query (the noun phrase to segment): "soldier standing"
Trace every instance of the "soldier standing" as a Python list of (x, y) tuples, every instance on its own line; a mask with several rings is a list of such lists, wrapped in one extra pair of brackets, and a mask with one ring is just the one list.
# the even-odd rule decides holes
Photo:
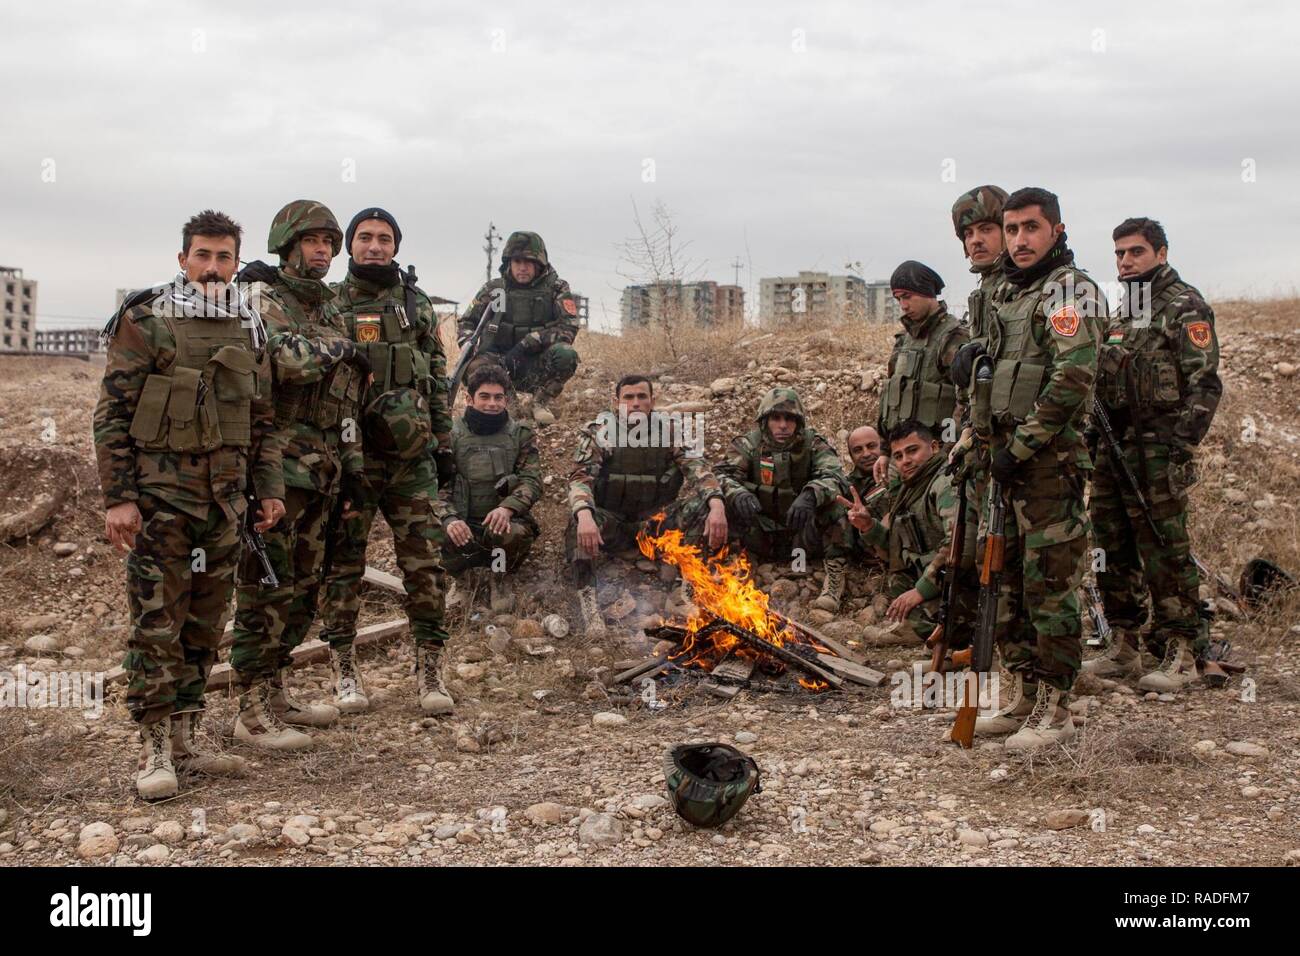
[(286, 686), (292, 663), (291, 652), (303, 640), (315, 616), (326, 547), (326, 527), (338, 496), (344, 518), (350, 514), (351, 503), (364, 500), (362, 455), (356, 420), (369, 369), (366, 353), (353, 342), (332, 302), (335, 293), (322, 281), (344, 238), (332, 213), (321, 203), (300, 199), (285, 206), (274, 217), (268, 237), (268, 250), (281, 256), (279, 269), (257, 260), (239, 273), (247, 295), (259, 304), (268, 328), (268, 347), (275, 379), (275, 423), (282, 439), (286, 516), (266, 537), (267, 551), (279, 581), (279, 587), (258, 590), (256, 568), (246, 554), (240, 573), (231, 660), (240, 688), (240, 713), (234, 729), (235, 739), (273, 750), (311, 747), (312, 738), (290, 726), (325, 727), (337, 721), (339, 711), (331, 705), (297, 702)]
[[(1007, 749), (1031, 749), (1074, 736), (1068, 699), (1081, 659), (1081, 608), (1076, 591), (1082, 581), (1088, 530), (1083, 488), (1092, 463), (1081, 430), (1092, 394), (1106, 303), (1092, 280), (1073, 264), (1056, 195), (1033, 186), (1011, 194), (1002, 209), (1008, 259), (989, 306), (986, 323), (954, 361), (954, 379), (960, 387), (969, 387), (975, 363), (992, 364), (992, 386), (973, 393), (972, 421), (991, 454), (989, 473), (1002, 487), (1006, 504), (1006, 555), (998, 614), (997, 641), (1006, 675), (1000, 685), (1009, 689), (996, 716), (977, 720), (976, 733), (1011, 733)], [(981, 539), (987, 531), (989, 497), (981, 495)]]
[(755, 428), (734, 440), (728, 457), (717, 469), (732, 526), (747, 551), (766, 558), (795, 554), (798, 547), (806, 557), (824, 557), (823, 589), (812, 607), (837, 612), (843, 597), (845, 571), (853, 540), (845, 513), (836, 501), (844, 489), (845, 478), (836, 450), (808, 424), (801, 401), (795, 389), (777, 387), (768, 392), (758, 406)]
[(451, 435), (451, 451), (454, 464), (452, 480), (440, 486), (435, 511), (445, 527), (450, 546), (444, 550), (443, 565), (455, 575), (474, 567), (490, 567), (489, 603), (495, 612), (511, 611), (514, 601), (508, 578), (525, 558), (541, 530), (529, 512), (542, 495), (542, 477), (539, 451), (531, 427), (511, 418), (508, 407), (509, 379), (504, 369), (490, 364), (476, 369), (467, 382), (468, 403), (463, 416), (455, 421)]
[[(721, 487), (702, 457), (703, 436), (698, 434), (689, 442), (675, 421), (654, 412), (653, 385), (646, 375), (631, 374), (623, 376), (615, 385), (616, 413), (607, 413), (583, 427), (569, 486), (570, 519), (565, 536), (566, 560), (572, 565), (587, 636), (602, 636), (606, 629), (595, 591), (593, 563), (602, 550), (613, 551), (634, 547), (637, 533), (643, 528), (655, 534), (674, 528), (683, 530), (686, 542), (697, 545), (706, 542), (711, 551), (726, 543), (728, 530)], [(679, 493), (689, 479), (692, 493), (680, 500)], [(663, 521), (650, 521), (663, 511)]]
[(442, 654), (446, 640), (443, 571), (438, 558), (444, 533), (433, 509), (441, 474), (451, 474), (446, 360), (431, 299), (417, 286), (413, 270), (403, 271), (395, 260), (403, 234), (394, 217), (384, 209), (371, 206), (354, 215), (344, 237), (350, 254), (347, 278), (331, 287), (349, 336), (366, 355), (372, 376), (362, 400), (362, 435), (366, 478), (354, 517), (337, 522), (330, 544), (330, 563), (324, 583), (325, 598), (321, 639), (329, 643), (335, 686), (334, 706), (346, 714), (366, 711), (369, 703), (353, 649), (370, 531), (377, 513), (382, 512), (390, 529), (406, 595), (406, 611), (415, 644), (418, 700), (424, 713), (435, 715), (450, 713), (454, 704), (442, 681)]
[(227, 620), (240, 548), (239, 524), (257, 499), (255, 529), (265, 533), (285, 514), (280, 444), (274, 429), (270, 374), (263, 323), (231, 284), (238, 266), (241, 228), (223, 213), (206, 210), (191, 218), (182, 229), (181, 272), (171, 286), (141, 291), (127, 297), (105, 330), (109, 340), (105, 372), (94, 416), (94, 440), (106, 510), (106, 536), (117, 549), (128, 552), (127, 581), (132, 621), (124, 667), (128, 674), (127, 709), (140, 728), (142, 743), (136, 774), (136, 789), (143, 799), (163, 799), (178, 793), (177, 770), (218, 775), (242, 773), (243, 759), (203, 752), (197, 736), (207, 682)]
[(550, 264), (544, 242), (537, 233), (517, 231), (509, 236), (503, 248), (499, 277), (481, 287), (459, 322), (458, 339), (463, 348), (490, 305), (495, 310), (466, 375), (482, 362), (494, 362), (505, 367), (517, 389), (532, 393), (532, 399), (520, 414), (535, 415), (542, 424), (554, 419), (545, 406), (557, 399), (565, 383), (575, 374), (580, 359), (572, 346), (578, 330), (578, 305), (567, 284)]
[(978, 285), (969, 295), (967, 321), (974, 335), (979, 335), (985, 327), (986, 306), (990, 303), (994, 289), (1002, 280), (1002, 271), (1005, 260), (1002, 226), (1002, 209), (1008, 195), (1005, 190), (993, 185), (983, 185), (963, 194), (952, 206), (952, 219), (957, 238), (962, 242), (964, 254), (971, 263), (970, 270), (980, 277)]
[(1146, 218), (1129, 218), (1113, 230), (1119, 278), (1127, 291), (1110, 323), (1099, 363), (1097, 394), (1163, 540), (1158, 541), (1113, 457), (1115, 453), (1089, 436), (1097, 452), (1089, 507), (1096, 541), (1106, 558), (1097, 578), (1107, 617), (1117, 635), (1108, 653), (1083, 665), (1098, 676), (1135, 675), (1142, 671), (1137, 631), (1151, 618), (1147, 646), (1162, 664), (1139, 680), (1141, 689), (1172, 693), (1197, 677), (1197, 662), (1208, 648), (1208, 629), (1200, 614), (1199, 575), (1191, 556), (1187, 526), (1188, 488), (1196, 481), (1194, 451), (1208, 431), (1222, 394), (1213, 312), (1198, 290), (1184, 282), (1167, 262), (1168, 240), (1159, 222)]

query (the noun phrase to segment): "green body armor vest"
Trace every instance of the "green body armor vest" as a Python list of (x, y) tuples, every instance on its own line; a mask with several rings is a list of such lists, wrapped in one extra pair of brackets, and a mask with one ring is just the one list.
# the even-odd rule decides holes
[[(351, 363), (339, 362), (319, 381), (311, 384), (277, 383), (275, 422), (277, 428), (283, 428), (294, 422), (303, 422), (322, 430), (340, 427), (346, 419), (359, 420), (364, 379)], [(311, 319), (299, 325), (297, 332), (309, 338), (340, 336), (340, 330)]]
[[(661, 507), (675, 500), (684, 482), (684, 476), (674, 462), (674, 449), (670, 446), (612, 447), (603, 465), (594, 490), (596, 505), (632, 520), (639, 520), (652, 514)], [(647, 433), (651, 435), (667, 434), (657, 413), (652, 413)]]
[[(371, 398), (395, 388), (404, 387), (414, 388), (427, 398), (433, 394), (428, 355), (418, 347), (419, 331), (415, 317), (408, 314), (407, 308), (394, 297), (349, 302), (347, 314), (355, 320), (354, 339), (365, 346), (375, 381), (367, 398)], [(369, 341), (366, 337), (370, 328), (374, 328), (379, 340)]]
[(889, 538), (889, 568), (891, 572), (908, 571), (918, 575), (933, 559), (945, 542), (945, 538), (941, 515), (931, 507), (929, 491), (934, 481), (934, 476), (942, 464), (942, 453), (936, 453), (936, 463), (929, 464), (903, 492), (903, 496), (895, 508), (891, 508), (892, 515)]
[(142, 449), (205, 454), (225, 445), (246, 447), (251, 444), (251, 400), (258, 395), (257, 358), (249, 339), (249, 330), (237, 319), (207, 319), (163, 314), (163, 318), (176, 342), (176, 360), (167, 371), (147, 376), (128, 432)]
[(905, 331), (896, 336), (892, 360), (893, 371), (882, 392), (881, 420), (887, 431), (904, 421), (914, 419), (933, 428), (953, 416), (956, 402), (956, 389), (945, 377), (939, 366), (941, 346), (959, 326), (958, 319), (948, 314), (942, 314), (924, 338), (915, 338)]
[(512, 419), (498, 432), (486, 435), (475, 435), (466, 425), (463, 418), (457, 418), (453, 424), (451, 438), (456, 471), (453, 499), (456, 512), (469, 522), (480, 522), (492, 510), (498, 506), (504, 496), (498, 489), (498, 482), (513, 474), (521, 446), (519, 424)]
[(508, 289), (506, 297), (506, 312), (500, 321), (494, 342), (496, 351), (508, 351), (530, 333), (550, 324), (554, 318), (554, 290), (551, 281), (545, 281), (536, 286)]
[(810, 436), (805, 428), (797, 451), (766, 449), (762, 448), (762, 431), (756, 430), (749, 434), (750, 444), (757, 449), (750, 463), (750, 479), (764, 515), (782, 524), (788, 510), (811, 476), (812, 455), (810, 449)]
[(1144, 326), (1135, 325), (1132, 319), (1115, 320), (1108, 332), (1122, 329), (1123, 341), (1119, 346), (1103, 346), (1098, 365), (1097, 395), (1106, 406), (1117, 411), (1131, 408), (1135, 398), (1139, 410), (1165, 412), (1181, 407), (1183, 399), (1183, 384), (1179, 358), (1181, 343), (1179, 337), (1167, 335), (1165, 313), (1172, 301), (1193, 289), (1186, 283), (1176, 280), (1154, 295), (1150, 304), (1150, 323)]
[(1035, 339), (1033, 330), (1043, 299), (1043, 289), (1060, 280), (1071, 270), (1067, 265), (1048, 273), (1033, 293), (1017, 295), (1015, 287), (1007, 285), (993, 301), (989, 309), (989, 328), (980, 330), (980, 339), (996, 361), (987, 409), (983, 407), (984, 401), (976, 389), (974, 413), (979, 421), (987, 415), (999, 429), (1011, 428), (1027, 419), (1033, 413), (1039, 393), (1048, 376), (1052, 353)]

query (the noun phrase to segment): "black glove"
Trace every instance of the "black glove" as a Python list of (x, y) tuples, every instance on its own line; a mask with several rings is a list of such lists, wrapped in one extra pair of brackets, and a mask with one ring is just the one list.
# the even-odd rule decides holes
[(753, 493), (746, 490), (741, 492), (733, 498), (732, 506), (738, 520), (748, 526), (761, 509), (761, 504), (757, 496)]
[(344, 473), (341, 481), (340, 498), (351, 506), (349, 510), (359, 510), (367, 498), (369, 486), (363, 473), (356, 472)]
[(503, 365), (509, 373), (512, 380), (518, 377), (528, 353), (518, 344), (513, 347), (503, 355), (501, 360)]
[(363, 379), (369, 377), (372, 373), (372, 367), (369, 361), (367, 350), (358, 346), (350, 340), (344, 340), (344, 347), (340, 356), (340, 360), (353, 366)]
[(949, 371), (951, 379), (956, 386), (962, 388), (969, 388), (974, 365), (977, 358), (987, 353), (983, 344), (979, 342), (968, 342), (957, 352)]
[(810, 489), (805, 489), (795, 500), (788, 510), (786, 517), (786, 524), (789, 529), (796, 532), (803, 531), (810, 523), (814, 522), (817, 508), (815, 492)]
[(1011, 484), (1015, 479), (1022, 462), (1009, 452), (1005, 447), (995, 452), (990, 465), (990, 473), (992, 477), (1004, 486)]
[(437, 482), (440, 487), (445, 487), (454, 480), (456, 473), (454, 458), (449, 449), (440, 449), (433, 452), (432, 456), (437, 474)]

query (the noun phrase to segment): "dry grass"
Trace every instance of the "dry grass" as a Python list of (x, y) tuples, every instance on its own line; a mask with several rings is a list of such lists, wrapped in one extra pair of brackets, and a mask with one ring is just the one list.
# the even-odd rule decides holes
[(1020, 766), (1018, 775), (1031, 792), (1075, 794), (1092, 798), (1118, 798), (1149, 789), (1151, 768), (1155, 766), (1169, 768), (1196, 765), (1197, 761), (1188, 749), (1185, 733), (1170, 720), (1138, 720), (1119, 730), (1097, 730), (1085, 728), (1069, 746), (1060, 746), (1027, 755)]

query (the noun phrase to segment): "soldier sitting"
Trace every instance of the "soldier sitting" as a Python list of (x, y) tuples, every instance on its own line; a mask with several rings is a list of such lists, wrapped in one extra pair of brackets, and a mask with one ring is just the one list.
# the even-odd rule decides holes
[[(939, 575), (948, 563), (950, 538), (958, 513), (957, 490), (944, 466), (946, 459), (933, 429), (914, 419), (899, 423), (889, 437), (891, 460), (902, 481), (890, 488), (886, 517), (880, 520), (852, 489), (853, 501), (840, 497), (839, 502), (848, 509), (848, 519), (866, 544), (876, 549), (888, 562), (887, 597), (892, 601), (885, 616), (894, 621), (905, 621), (922, 641), (926, 639), (936, 627), (941, 587)], [(969, 610), (969, 596), (975, 593), (973, 588), (957, 588), (959, 614)], [(966, 538), (964, 569), (973, 568), (973, 537)], [(957, 628), (953, 636), (969, 633), (968, 628)]]
[(844, 511), (835, 501), (844, 489), (845, 478), (835, 449), (807, 424), (803, 406), (794, 388), (774, 388), (761, 400), (756, 417), (757, 427), (733, 441), (731, 453), (717, 469), (726, 501), (728, 515), (740, 544), (753, 555), (769, 558), (791, 554), (802, 548), (802, 558), (824, 556), (825, 576), (822, 591), (812, 606), (826, 611), (838, 611), (843, 597), (845, 572), (851, 545), (851, 532)]
[(501, 278), (491, 280), (481, 288), (458, 323), (458, 340), (463, 348), (490, 305), (495, 310), (467, 374), (485, 362), (505, 366), (516, 388), (533, 394), (520, 413), (532, 416), (545, 425), (554, 419), (546, 406), (560, 395), (563, 386), (575, 373), (580, 359), (572, 346), (578, 330), (578, 307), (567, 282), (560, 278), (549, 262), (545, 244), (537, 233), (518, 231), (511, 234), (504, 245), (500, 268)]
[[(710, 549), (718, 548), (727, 541), (727, 520), (720, 486), (703, 458), (698, 443), (687, 444), (677, 423), (654, 412), (653, 386), (647, 375), (624, 375), (615, 386), (616, 412), (608, 412), (584, 426), (570, 482), (569, 497), (572, 516), (565, 535), (566, 560), (572, 564), (587, 636), (602, 636), (606, 629), (595, 592), (593, 562), (601, 552), (634, 548), (637, 532), (644, 529), (656, 534), (675, 528), (684, 531), (687, 543), (699, 544), (706, 539)], [(693, 494), (681, 500), (678, 496), (688, 479)]]
[(443, 566), (455, 575), (473, 568), (490, 567), (490, 605), (495, 612), (511, 611), (514, 601), (508, 578), (525, 558), (541, 530), (529, 512), (542, 493), (540, 457), (531, 426), (512, 420), (508, 406), (509, 378), (504, 369), (492, 364), (478, 368), (467, 381), (468, 401), (463, 417), (455, 420), (450, 437), (454, 469), (450, 480), (440, 487), (435, 512), (445, 528), (449, 546), (443, 550)]

